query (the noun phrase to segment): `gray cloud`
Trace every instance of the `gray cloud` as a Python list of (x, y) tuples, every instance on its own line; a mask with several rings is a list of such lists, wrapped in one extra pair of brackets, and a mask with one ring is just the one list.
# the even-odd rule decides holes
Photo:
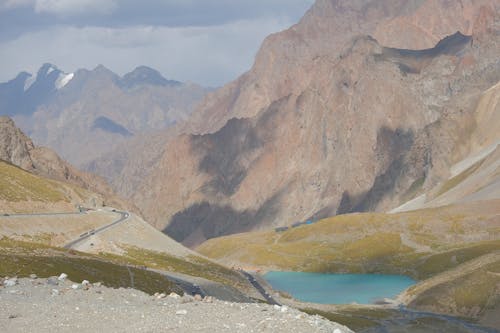
[[(118, 5), (115, 0), (36, 0), (33, 5), (34, 5), (35, 12), (40, 13), (44, 12), (62, 16), (70, 16), (79, 15), (83, 13), (100, 14), (110, 14), (116, 10)], [(14, 0), (17, 1), (25, 1), (23, 0)]]
[(5, 81), (13, 77), (21, 70), (35, 72), (43, 62), (52, 62), (67, 72), (82, 68), (92, 68), (101, 63), (121, 75), (139, 65), (146, 65), (160, 70), (166, 77), (178, 80), (199, 82), (206, 85), (217, 86), (235, 78), (250, 67), (261, 42), (269, 34), (286, 28), (297, 22), (314, 0), (256, 0), (252, 1), (234, 0), (150, 0), (144, 1), (124, 0), (0, 0), (0, 53), (0, 81)]

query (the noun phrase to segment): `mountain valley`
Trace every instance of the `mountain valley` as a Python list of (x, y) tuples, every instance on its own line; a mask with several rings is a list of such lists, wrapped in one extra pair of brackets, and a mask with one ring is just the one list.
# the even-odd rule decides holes
[[(0, 85), (0, 306), (9, 318), (0, 318), (0, 330), (22, 331), (41, 318), (28, 305), (32, 302), (53, 309), (65, 303), (84, 312), (95, 322), (86, 326), (76, 310), (60, 312), (82, 327), (119, 330), (102, 318), (122, 318), (122, 329), (148, 328), (152, 331), (285, 331), (290, 328), (327, 332), (496, 332), (500, 327), (500, 4), (498, 0), (316, 0), (297, 24), (264, 39), (251, 69), (218, 89), (167, 79), (151, 67), (141, 66), (121, 76), (103, 66), (67, 73), (46, 62), (35, 76), (25, 72)], [(275, 289), (266, 278), (267, 272), (293, 272), (323, 274), (399, 275), (415, 283), (397, 296), (377, 299), (369, 304), (321, 304), (307, 302), (290, 292)], [(92, 313), (92, 301), (100, 304), (102, 314)], [(123, 317), (114, 310), (113, 304), (130, 315)], [(53, 319), (63, 327), (67, 319)], [(24, 324), (14, 325), (19, 315)]]

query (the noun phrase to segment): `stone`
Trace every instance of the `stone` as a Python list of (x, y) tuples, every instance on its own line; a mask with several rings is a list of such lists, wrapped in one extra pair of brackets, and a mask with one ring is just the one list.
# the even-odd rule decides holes
[(213, 303), (214, 301), (214, 297), (212, 296), (205, 296), (205, 299), (204, 297), (203, 302), (208, 303)]
[(166, 294), (162, 293), (158, 294), (156, 297), (157, 299), (161, 299), (166, 297)]
[(179, 299), (181, 296), (173, 292), (171, 292), (168, 296), (168, 297), (176, 299)]
[(30, 274), (29, 278), (30, 276), (30, 279), (34, 280), (38, 278), (36, 274)]
[(181, 298), (181, 303), (190, 303), (194, 301), (194, 297), (186, 294)]
[(52, 296), (56, 296), (60, 294), (59, 290), (55, 289), (52, 289), (51, 294)]
[(194, 296), (194, 300), (197, 301), (201, 301), (204, 299), (200, 296), (202, 295), (197, 294), (195, 295)]
[(176, 313), (176, 315), (187, 315), (187, 310), (177, 310)]
[(47, 284), (52, 285), (59, 285), (59, 281), (57, 277), (49, 277), (47, 280)]
[(58, 278), (59, 281), (65, 281), (68, 276), (66, 273), (61, 273), (59, 277)]
[(74, 290), (81, 289), (81, 285), (79, 284), (72, 284), (71, 288)]
[(10, 278), (6, 280), (5, 280), (3, 284), (4, 284), (5, 287), (12, 287), (16, 285), (17, 283), (17, 278)]

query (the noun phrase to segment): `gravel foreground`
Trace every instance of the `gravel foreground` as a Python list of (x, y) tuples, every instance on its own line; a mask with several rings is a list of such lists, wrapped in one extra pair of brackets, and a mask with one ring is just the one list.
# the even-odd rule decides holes
[(105, 287), (99, 284), (91, 284), (86, 281), (75, 283), (69, 281), (63, 273), (61, 277), (42, 278), (0, 279), (0, 332), (169, 332), (320, 332), (347, 333), (352, 331), (345, 327), (318, 316), (311, 316), (292, 308), (253, 303), (232, 303), (217, 300), (209, 296), (203, 299), (199, 297), (159, 294), (152, 296), (134, 289), (114, 289)]

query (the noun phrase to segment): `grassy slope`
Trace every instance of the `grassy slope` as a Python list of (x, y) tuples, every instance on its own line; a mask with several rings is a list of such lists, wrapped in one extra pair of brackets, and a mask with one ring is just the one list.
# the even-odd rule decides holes
[[(274, 231), (240, 234), (210, 240), (201, 245), (197, 250), (201, 253), (225, 263), (269, 269), (321, 272), (370, 272), (407, 274), (419, 280), (423, 280), (447, 271), (482, 256), (500, 251), (500, 200), (476, 203), (395, 214), (354, 214), (334, 217), (320, 221), (313, 225), (303, 226), (280, 233)], [(445, 300), (432, 309), (447, 313), (478, 317), (489, 307), (500, 310), (500, 301), (495, 301), (500, 292), (493, 281), (500, 278), (490, 273), (488, 279), (479, 278), (485, 275), (479, 270), (464, 276), (454, 276), (453, 281), (442, 283), (413, 300), (411, 305), (420, 309), (429, 309), (429, 304), (438, 299)], [(465, 286), (482, 291), (470, 295), (461, 291)]]
[(246, 280), (238, 273), (225, 267), (198, 256), (189, 256), (182, 258), (169, 255), (165, 253), (147, 250), (135, 247), (125, 247), (126, 251), (122, 256), (106, 253), (100, 253), (101, 257), (117, 260), (120, 262), (133, 265), (144, 266), (153, 269), (180, 273), (191, 276), (204, 278), (208, 280), (232, 286), (238, 289), (244, 289), (248, 287)]
[(32, 174), (17, 167), (0, 160), (0, 173), (2, 177), (0, 179), (0, 199), (8, 201), (31, 201), (54, 202), (65, 200), (63, 186), (54, 181), (45, 179), (41, 177)]
[(14, 212), (22, 212), (23, 202), (36, 203), (43, 204), (66, 203), (68, 204), (76, 200), (83, 201), (90, 196), (90, 192), (76, 186), (38, 176), (30, 173), (20, 168), (6, 162), (0, 160), (0, 200), (7, 204), (11, 209), (4, 209)]
[(271, 231), (240, 234), (208, 240), (197, 249), (200, 253), (229, 264), (249, 265), (267, 269), (291, 270), (321, 272), (394, 272), (408, 274), (418, 279), (425, 278), (495, 249), (500, 249), (500, 222), (496, 215), (500, 209), (500, 200), (484, 204), (472, 204), (462, 207), (449, 207), (395, 214), (379, 214), (373, 213), (344, 215), (320, 221), (313, 225), (298, 227), (282, 233)]
[(67, 274), (71, 281), (79, 282), (85, 279), (91, 282), (101, 282), (107, 286), (116, 288), (121, 287), (127, 288), (132, 287), (151, 294), (158, 292), (173, 292), (182, 293), (181, 289), (160, 274), (131, 266), (127, 267), (123, 262), (107, 260), (99, 257), (73, 251), (69, 253), (65, 250), (33, 243), (11, 240), (3, 237), (0, 241), (0, 276), (11, 276), (26, 277), (33, 273), (41, 277), (57, 276), (63, 272)]
[(412, 289), (423, 287), (424, 290), (417, 294), (415, 298), (410, 302), (410, 306), (427, 311), (434, 311), (439, 312), (452, 313), (467, 317), (480, 317), (484, 311), (491, 310), (500, 313), (500, 250), (492, 253), (470, 261), (463, 265), (457, 267), (456, 272), (452, 270), (448, 271), (437, 277), (445, 276), (441, 283), (436, 283), (426, 288), (427, 281), (431, 284), (433, 279), (429, 279), (409, 290), (407, 293), (415, 292)]
[[(118, 255), (106, 253), (92, 254), (66, 250), (34, 241), (28, 242), (5, 237), (0, 240), (0, 276), (29, 276), (32, 272), (41, 277), (58, 275), (62, 272), (67, 273), (72, 281), (79, 281), (86, 279), (92, 282), (101, 281), (106, 285), (113, 287), (132, 287), (150, 293), (161, 291), (169, 292), (174, 291), (182, 294), (180, 289), (159, 274), (144, 268), (185, 274), (232, 286), (240, 290), (248, 290), (248, 283), (241, 275), (229, 269), (198, 256), (191, 256), (184, 258), (179, 258), (163, 253), (130, 247), (123, 255)], [(134, 285), (131, 285), (130, 275), (133, 275)]]

